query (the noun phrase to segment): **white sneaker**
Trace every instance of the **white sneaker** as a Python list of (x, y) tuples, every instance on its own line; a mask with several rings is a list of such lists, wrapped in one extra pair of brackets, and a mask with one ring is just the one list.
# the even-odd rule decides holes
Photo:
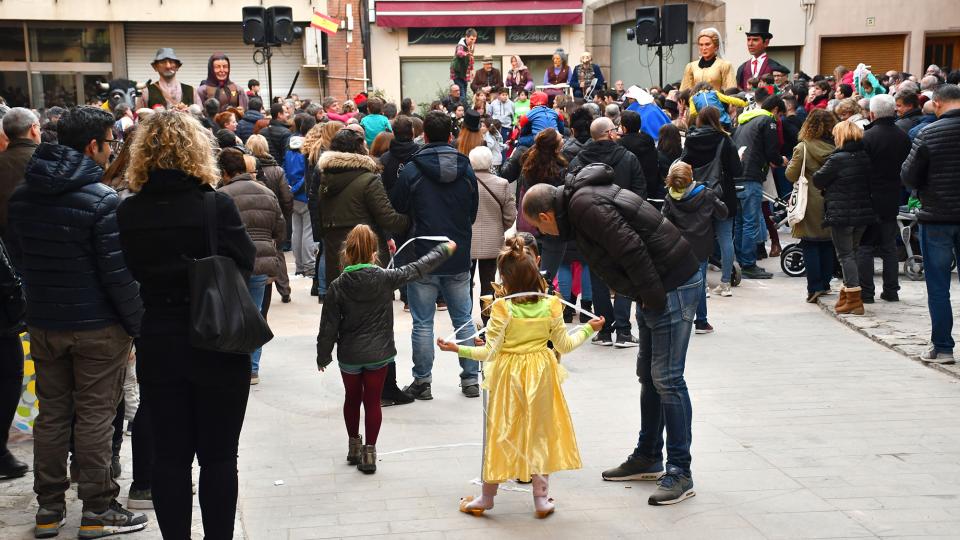
[(722, 282), (712, 290), (713, 294), (723, 297), (733, 297), (732, 289), (729, 283), (724, 283)]
[(947, 364), (952, 364), (956, 362), (952, 353), (938, 352), (935, 347), (931, 346), (927, 351), (920, 355), (921, 360), (928, 363)]

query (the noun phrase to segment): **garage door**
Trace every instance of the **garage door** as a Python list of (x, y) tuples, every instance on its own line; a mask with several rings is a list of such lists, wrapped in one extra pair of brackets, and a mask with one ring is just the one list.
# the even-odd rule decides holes
[[(224, 52), (231, 60), (231, 79), (245, 91), (249, 78), (261, 81), (261, 96), (267, 96), (267, 65), (257, 65), (253, 60), (254, 47), (243, 44), (240, 23), (208, 24), (180, 23), (174, 24), (125, 24), (125, 34), (128, 74), (131, 79), (144, 82), (149, 79), (157, 80), (158, 76), (150, 65), (157, 50), (162, 47), (172, 47), (183, 64), (177, 78), (182, 82), (196, 87), (207, 75), (207, 60), (213, 52)], [(286, 95), (297, 71), (304, 64), (303, 43), (302, 37), (290, 45), (275, 48), (272, 61), (273, 95)], [(301, 98), (318, 99), (320, 94), (316, 68), (304, 68), (293, 91)]]
[(819, 74), (831, 74), (837, 66), (843, 65), (852, 71), (860, 62), (870, 66), (873, 73), (883, 73), (890, 70), (902, 71), (904, 64), (904, 54), (906, 38), (905, 34), (894, 35), (823, 38), (821, 39)]

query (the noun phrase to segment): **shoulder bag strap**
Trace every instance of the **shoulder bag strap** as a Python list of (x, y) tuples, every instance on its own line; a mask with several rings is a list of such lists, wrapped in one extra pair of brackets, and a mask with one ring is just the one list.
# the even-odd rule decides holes
[(480, 185), (492, 196), (497, 203), (501, 210), (503, 210), (503, 203), (493, 192), (482, 180), (478, 178), (477, 180)]
[(203, 228), (205, 232), (207, 247), (209, 256), (215, 256), (217, 253), (217, 227), (216, 204), (216, 196), (215, 192), (208, 192), (203, 194)]
[(804, 143), (804, 151), (802, 163), (801, 168), (800, 175), (799, 179), (800, 178), (806, 179), (805, 170), (805, 161), (806, 163), (807, 152), (806, 143)]

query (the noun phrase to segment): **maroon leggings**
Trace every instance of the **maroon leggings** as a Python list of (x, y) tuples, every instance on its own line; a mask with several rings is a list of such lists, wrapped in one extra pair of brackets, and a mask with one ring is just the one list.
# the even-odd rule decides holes
[(358, 374), (341, 373), (345, 389), (345, 397), (343, 409), (343, 413), (347, 431), (350, 437), (359, 437), (360, 410), (362, 403), (365, 414), (365, 426), (366, 444), (375, 445), (377, 440), (382, 420), (380, 400), (388, 367), (384, 367), (374, 370), (366, 370)]

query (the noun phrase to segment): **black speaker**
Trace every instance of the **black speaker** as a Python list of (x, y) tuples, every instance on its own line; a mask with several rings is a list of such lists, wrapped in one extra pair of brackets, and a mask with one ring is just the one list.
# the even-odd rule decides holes
[(668, 4), (662, 6), (662, 24), (661, 41), (663, 45), (667, 45), (684, 44), (688, 42), (688, 8), (687, 4)]
[(265, 21), (266, 8), (258, 6), (254, 7), (242, 7), (242, 26), (243, 42), (248, 45), (262, 45), (266, 43), (266, 28)]
[(639, 45), (648, 45), (659, 43), (660, 33), (659, 8), (655, 7), (647, 7), (636, 9), (636, 40)]
[(293, 43), (295, 37), (294, 32), (294, 27), (292, 19), (292, 8), (281, 6), (267, 7), (267, 39), (270, 44), (278, 45)]

